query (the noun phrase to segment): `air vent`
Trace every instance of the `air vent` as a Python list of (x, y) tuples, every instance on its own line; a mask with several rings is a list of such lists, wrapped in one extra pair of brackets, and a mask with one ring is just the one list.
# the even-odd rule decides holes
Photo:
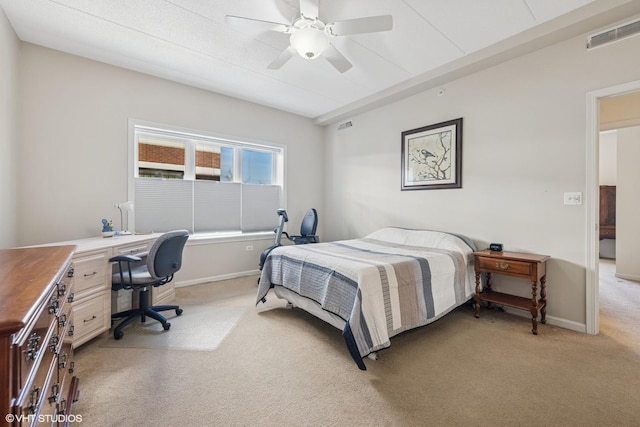
[(588, 37), (587, 49), (591, 49), (600, 46), (632, 36), (640, 33), (640, 19), (603, 32)]
[(347, 121), (347, 122), (342, 123), (338, 126), (338, 130), (343, 130), (347, 128), (352, 127), (352, 125), (353, 125), (351, 121)]

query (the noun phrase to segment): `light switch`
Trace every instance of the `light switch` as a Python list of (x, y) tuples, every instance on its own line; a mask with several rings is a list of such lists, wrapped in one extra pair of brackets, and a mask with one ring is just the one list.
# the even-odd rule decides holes
[(565, 192), (564, 195), (564, 205), (581, 205), (582, 203), (582, 193), (580, 192)]

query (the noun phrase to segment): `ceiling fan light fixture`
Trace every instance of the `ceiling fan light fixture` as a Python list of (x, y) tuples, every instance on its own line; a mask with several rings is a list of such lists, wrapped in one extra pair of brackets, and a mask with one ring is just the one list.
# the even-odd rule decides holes
[(295, 30), (290, 37), (290, 43), (303, 58), (309, 59), (313, 59), (320, 55), (329, 45), (330, 37), (325, 31), (312, 27), (306, 27)]

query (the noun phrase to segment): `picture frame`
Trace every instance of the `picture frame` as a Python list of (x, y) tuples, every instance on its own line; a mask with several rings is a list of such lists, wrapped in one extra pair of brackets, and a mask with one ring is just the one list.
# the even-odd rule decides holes
[(462, 118), (456, 119), (401, 132), (401, 190), (450, 189), (462, 187)]

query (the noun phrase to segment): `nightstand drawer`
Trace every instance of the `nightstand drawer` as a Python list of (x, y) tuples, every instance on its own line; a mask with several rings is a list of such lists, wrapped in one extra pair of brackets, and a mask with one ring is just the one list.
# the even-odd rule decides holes
[(529, 276), (531, 275), (533, 266), (531, 263), (516, 261), (514, 260), (477, 257), (476, 262), (480, 270), (491, 272), (503, 273), (507, 272), (511, 274)]

